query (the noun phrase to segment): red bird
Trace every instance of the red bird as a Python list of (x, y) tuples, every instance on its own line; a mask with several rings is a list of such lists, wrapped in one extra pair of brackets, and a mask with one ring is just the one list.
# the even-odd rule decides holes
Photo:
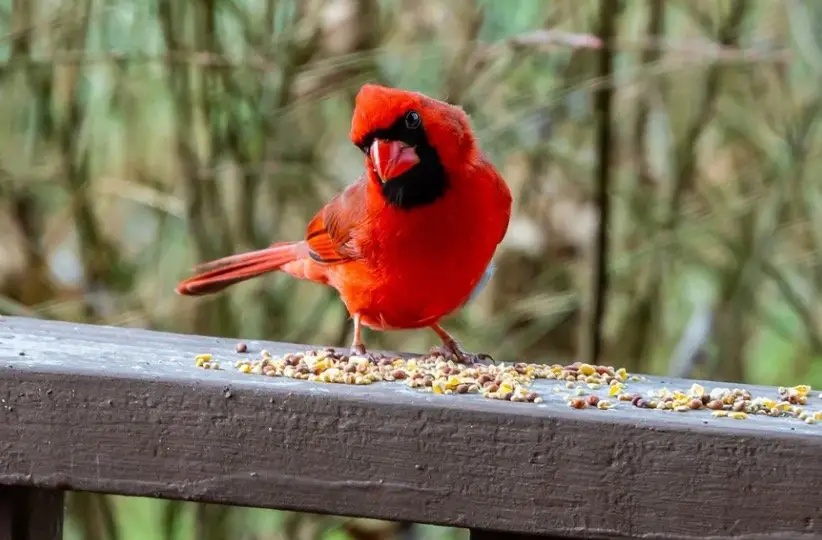
[(508, 186), (479, 148), (463, 109), (418, 93), (366, 83), (357, 94), (349, 138), (365, 155), (366, 172), (325, 206), (310, 220), (303, 241), (275, 243), (268, 248), (227, 257), (199, 266), (199, 274), (181, 282), (175, 290), (180, 295), (205, 295), (268, 272), (281, 271), (294, 277), (331, 286), (337, 290), (354, 322), (353, 353), (367, 354), (361, 335), (362, 325), (377, 330), (431, 328), (444, 343), (438, 350), (463, 362), (477, 361), (480, 355), (467, 353), (438, 322), (465, 304), (490, 276), (492, 258), (508, 227), (513, 200)]

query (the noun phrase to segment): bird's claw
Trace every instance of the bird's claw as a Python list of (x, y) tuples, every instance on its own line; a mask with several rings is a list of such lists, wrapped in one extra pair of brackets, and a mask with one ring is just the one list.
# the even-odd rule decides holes
[(495, 363), (495, 361), (491, 355), (484, 353), (470, 353), (464, 350), (456, 344), (448, 344), (434, 347), (429, 351), (434, 355), (440, 355), (448, 358), (452, 358), (461, 363), (468, 364), (484, 363), (488, 362)]
[(383, 356), (367, 351), (365, 346), (362, 343), (357, 345), (353, 345), (350, 349), (350, 356), (356, 356), (366, 358), (370, 362), (375, 364), (378, 363)]

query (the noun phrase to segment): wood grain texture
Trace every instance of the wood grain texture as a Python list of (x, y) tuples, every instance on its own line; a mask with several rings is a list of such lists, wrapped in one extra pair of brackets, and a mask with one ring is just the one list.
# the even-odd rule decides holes
[[(822, 426), (760, 416), (742, 421), (713, 418), (705, 411), (678, 414), (624, 407), (609, 411), (569, 409), (551, 390), (547, 380), (534, 385), (547, 397), (543, 405), (490, 401), (475, 395), (432, 395), (390, 383), (361, 386), (332, 385), (196, 369), (192, 356), (209, 351), (229, 366), (238, 355), (231, 340), (0, 317), (0, 484), (182, 499), (579, 538), (822, 538)], [(249, 341), (252, 352), (265, 347), (275, 353), (306, 347)], [(688, 387), (692, 381), (666, 380), (668, 387)], [(774, 388), (748, 387), (758, 394), (777, 393)]]
[(58, 490), (26, 487), (0, 486), (0, 540), (63, 540), (63, 525), (64, 503), (63, 492)]

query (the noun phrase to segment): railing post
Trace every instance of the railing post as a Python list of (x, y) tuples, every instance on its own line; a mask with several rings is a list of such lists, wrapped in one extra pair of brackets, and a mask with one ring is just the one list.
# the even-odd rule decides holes
[(62, 540), (63, 532), (64, 498), (63, 491), (25, 487), (16, 487), (0, 486), (0, 540)]

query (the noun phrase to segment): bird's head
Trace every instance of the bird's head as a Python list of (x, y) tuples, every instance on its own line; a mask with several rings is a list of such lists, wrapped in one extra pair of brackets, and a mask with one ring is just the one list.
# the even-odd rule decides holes
[(356, 98), (350, 133), (350, 140), (365, 153), (370, 179), (378, 184), (387, 202), (394, 206), (407, 209), (432, 203), (444, 195), (457, 170), (468, 161), (475, 145), (467, 116), (461, 108), (426, 96), (420, 93), (391, 88), (374, 84), (366, 84), (360, 90)]

